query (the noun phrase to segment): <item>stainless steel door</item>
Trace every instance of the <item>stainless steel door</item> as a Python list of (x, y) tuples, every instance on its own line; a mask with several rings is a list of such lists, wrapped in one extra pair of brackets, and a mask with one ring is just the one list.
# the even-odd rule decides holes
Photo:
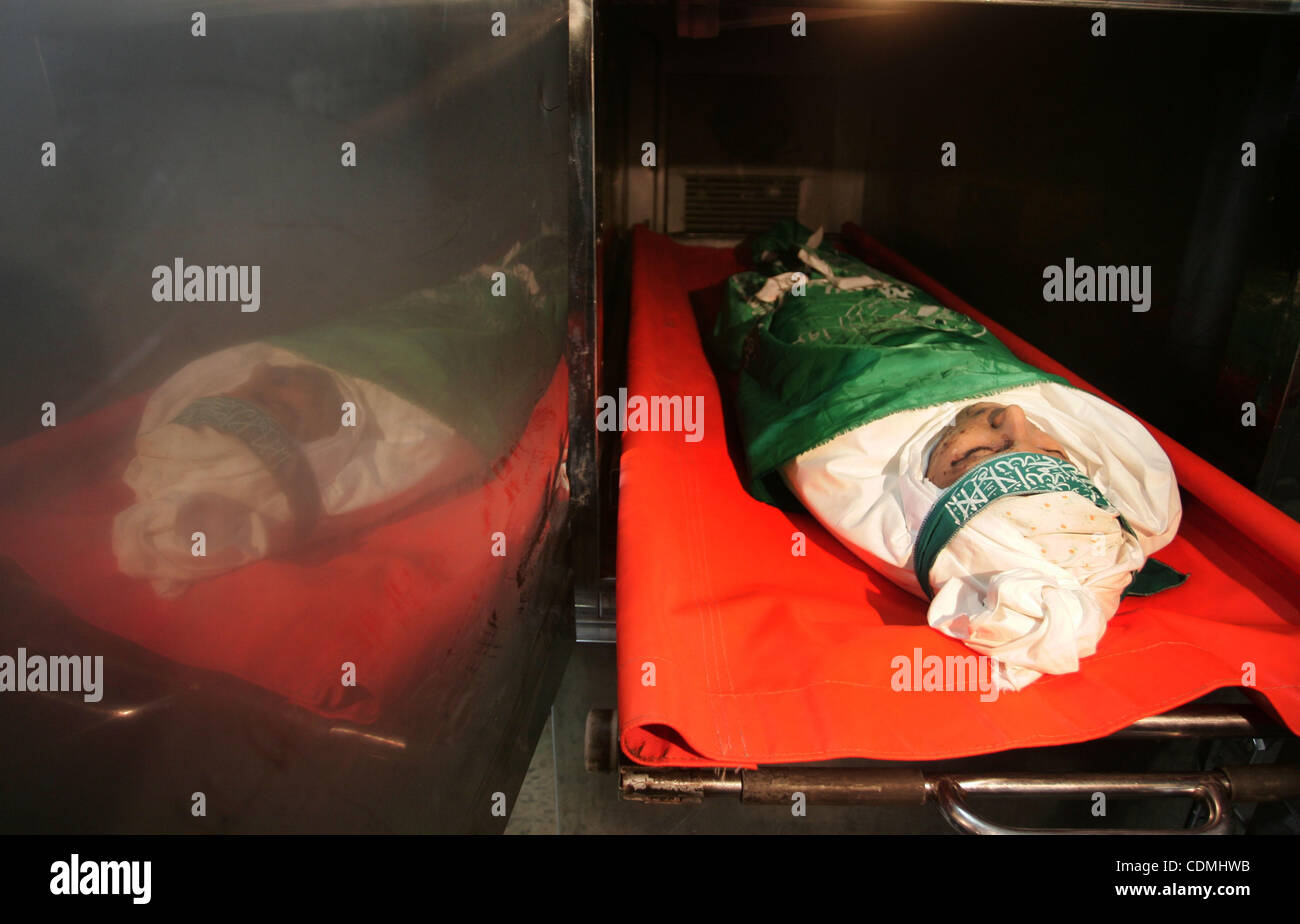
[(484, 831), (503, 830), (573, 639), (567, 524), (569, 203), (568, 9), (562, 0), (481, 3), (226, 1), (195, 11), (168, 3), (15, 3), (0, 14), (5, 128), (0, 144), (0, 288), (4, 301), (0, 556), (0, 829), (19, 832)]

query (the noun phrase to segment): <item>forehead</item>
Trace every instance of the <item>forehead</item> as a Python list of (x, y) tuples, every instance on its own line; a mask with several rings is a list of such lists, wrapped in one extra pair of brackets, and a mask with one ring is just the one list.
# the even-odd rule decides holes
[(275, 385), (284, 385), (289, 386), (314, 384), (322, 380), (328, 380), (328, 376), (319, 370), (310, 367), (296, 366), (268, 366), (263, 369), (263, 381)]
[(943, 433), (948, 435), (956, 428), (971, 418), (990, 409), (999, 406), (989, 402), (981, 402), (974, 404), (968, 405), (960, 410), (956, 415), (953, 423), (944, 428)]

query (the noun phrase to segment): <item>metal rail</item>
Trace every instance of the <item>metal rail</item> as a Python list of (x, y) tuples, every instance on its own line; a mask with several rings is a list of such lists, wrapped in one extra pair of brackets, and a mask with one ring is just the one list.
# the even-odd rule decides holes
[(567, 470), (570, 487), (570, 540), (574, 578), (575, 612), (579, 625), (585, 630), (590, 620), (600, 616), (599, 576), (600, 554), (599, 466), (595, 412), (600, 357), (597, 339), (597, 262), (595, 228), (595, 161), (594, 10), (592, 0), (568, 0), (568, 80), (569, 153), (568, 240), (569, 277), (566, 352), (570, 391)]
[(1198, 737), (1202, 738), (1241, 737), (1261, 738), (1289, 735), (1289, 731), (1261, 708), (1245, 705), (1217, 704), (1191, 704), (1157, 715), (1144, 718), (1115, 733), (1110, 737), (1128, 739), (1141, 739), (1177, 737)]
[[(789, 805), (799, 796), (808, 804), (837, 805), (921, 805), (933, 802), (957, 832), (975, 834), (1229, 834), (1232, 804), (1300, 798), (1300, 767), (1287, 765), (1225, 767), (1200, 773), (1108, 773), (1090, 772), (971, 774), (940, 772), (934, 773), (906, 768), (827, 768), (713, 769), (653, 768), (626, 765), (619, 767), (619, 788), (622, 799), (652, 804), (698, 803), (709, 796), (732, 796), (747, 804)], [(1173, 829), (1066, 828), (1020, 828), (1001, 825), (973, 811), (965, 800), (970, 796), (1088, 798), (1100, 792), (1111, 798), (1173, 797), (1197, 799), (1207, 810), (1205, 820), (1196, 827)]]
[[(922, 770), (912, 767), (780, 767), (749, 769), (705, 769), (638, 766), (619, 762), (616, 713), (612, 710), (592, 710), (588, 717), (586, 746), (587, 768), (594, 772), (618, 769), (620, 797), (649, 804), (700, 803), (705, 797), (730, 796), (748, 804), (790, 805), (797, 796), (809, 804), (840, 805), (934, 805), (958, 832), (977, 834), (1229, 834), (1233, 804), (1300, 799), (1300, 765), (1257, 765), (1222, 767), (1213, 771), (1125, 773), (1084, 771), (1005, 773), (966, 773)], [(1091, 797), (1098, 792), (1110, 798), (1192, 798), (1205, 809), (1203, 821), (1194, 827), (1175, 829), (1060, 828), (1020, 828), (1001, 825), (975, 812), (967, 802), (968, 797)], [(1140, 721), (1116, 734), (1114, 738), (1267, 737), (1290, 734), (1261, 710), (1250, 706), (1206, 704), (1187, 706)]]

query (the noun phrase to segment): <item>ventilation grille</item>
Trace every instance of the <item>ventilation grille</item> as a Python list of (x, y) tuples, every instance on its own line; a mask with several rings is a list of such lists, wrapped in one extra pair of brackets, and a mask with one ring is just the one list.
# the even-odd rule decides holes
[(716, 173), (689, 173), (684, 176), (684, 231), (692, 233), (745, 233), (765, 230), (778, 220), (797, 217), (801, 177), (797, 175), (743, 175)]

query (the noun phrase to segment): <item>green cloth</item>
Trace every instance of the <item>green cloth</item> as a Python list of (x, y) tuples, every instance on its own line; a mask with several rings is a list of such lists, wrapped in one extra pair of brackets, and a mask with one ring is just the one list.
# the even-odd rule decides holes
[[(756, 498), (794, 511), (801, 506), (779, 476), (779, 469), (799, 455), (857, 427), (898, 412), (975, 399), (1025, 385), (1047, 382), (1072, 385), (1019, 359), (980, 323), (936, 303), (919, 290), (828, 246), (805, 248), (812, 232), (795, 221), (784, 221), (751, 242), (751, 259), (755, 269), (734, 275), (728, 282), (726, 304), (708, 340), (716, 361), (738, 375), (736, 406), (751, 479), (749, 489)], [(1010, 452), (980, 463), (949, 488), (931, 511), (918, 535), (913, 557), (921, 587), (932, 597), (928, 574), (936, 557), (964, 522), (998, 496), (1068, 490), (1081, 495), (1106, 510), (1116, 509), (1076, 467), (1042, 454)], [(1182, 583), (1186, 576), (1151, 558), (1125, 593), (1145, 596)], [(787, 291), (770, 301), (757, 297), (771, 277), (798, 271), (807, 277), (805, 295)], [(834, 281), (869, 276), (846, 287)], [(799, 257), (801, 247), (812, 254), (811, 261)], [(821, 260), (826, 273), (808, 265)], [(1134, 532), (1120, 516), (1122, 528)]]
[[(728, 282), (726, 302), (708, 342), (719, 363), (738, 373), (736, 404), (750, 475), (749, 491), (759, 499), (790, 510), (800, 506), (779, 477), (779, 468), (799, 455), (859, 426), (897, 412), (976, 398), (1036, 382), (1069, 383), (1018, 359), (982, 325), (941, 305), (920, 291), (824, 244), (812, 252), (828, 264), (832, 278), (868, 276), (876, 281), (867, 288), (839, 290), (826, 275), (807, 268), (797, 255), (811, 232), (794, 221), (784, 221), (752, 243), (754, 269), (734, 275)], [(798, 270), (808, 277), (805, 295), (783, 294), (772, 304), (756, 298), (769, 276)]]
[(1154, 558), (1148, 558), (1143, 568), (1134, 574), (1132, 581), (1124, 592), (1123, 597), (1133, 596), (1144, 597), (1181, 585), (1189, 578), (1189, 574), (1180, 572), (1165, 563)]
[[(506, 265), (473, 272), (443, 286), (409, 293), (362, 313), (334, 320), (308, 330), (265, 338), (267, 342), (338, 372), (368, 380), (425, 409), (457, 431), (494, 461), (515, 444), (554, 372), (562, 350), (567, 299), (567, 253), (563, 237), (544, 235), (526, 243)], [(489, 273), (498, 270), (506, 273), (505, 295), (493, 295)], [(531, 295), (525, 278), (513, 271), (522, 265), (532, 272), (540, 292)]]

